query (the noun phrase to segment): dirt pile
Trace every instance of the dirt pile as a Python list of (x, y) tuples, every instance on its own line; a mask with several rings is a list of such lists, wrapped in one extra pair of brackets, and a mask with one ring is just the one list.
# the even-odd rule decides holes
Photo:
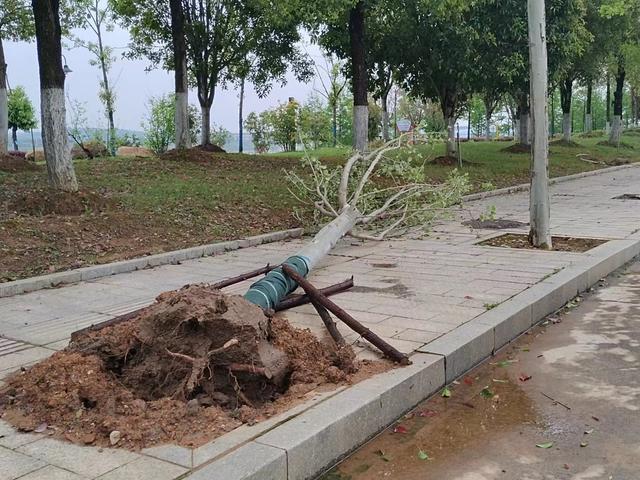
[[(323, 385), (355, 381), (360, 366), (349, 346), (337, 351), (334, 345), (322, 344), (310, 331), (294, 329), (282, 318), (267, 318), (261, 309), (238, 296), (228, 296), (206, 285), (196, 285), (163, 294), (137, 317), (96, 330), (87, 330), (74, 335), (69, 347), (25, 371), (14, 375), (0, 391), (0, 408), (3, 418), (22, 430), (45, 430), (54, 435), (77, 443), (103, 445), (114, 444), (134, 449), (167, 442), (196, 447), (244, 423), (253, 423), (290, 408), (292, 404), (305, 400), (305, 394)], [(387, 363), (365, 364), (358, 376), (388, 369)]]
[(32, 162), (25, 160), (25, 158), (17, 155), (5, 154), (7, 155), (0, 155), (0, 171), (11, 173), (16, 173), (26, 171), (40, 170), (39, 166)]
[(8, 207), (10, 211), (20, 214), (35, 216), (53, 215), (78, 216), (89, 213), (103, 212), (115, 208), (115, 201), (107, 196), (95, 191), (63, 192), (50, 189), (36, 189), (20, 194), (9, 203)]

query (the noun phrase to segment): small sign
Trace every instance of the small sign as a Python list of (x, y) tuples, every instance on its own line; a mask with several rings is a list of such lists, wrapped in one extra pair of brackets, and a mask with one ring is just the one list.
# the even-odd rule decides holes
[(412, 123), (410, 120), (406, 119), (401, 119), (397, 121), (397, 127), (398, 131), (402, 133), (409, 132), (412, 128)]

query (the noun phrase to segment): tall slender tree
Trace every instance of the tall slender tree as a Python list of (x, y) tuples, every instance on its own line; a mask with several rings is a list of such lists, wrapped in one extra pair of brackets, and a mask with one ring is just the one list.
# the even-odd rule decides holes
[(171, 24), (171, 33), (172, 39), (176, 105), (175, 114), (175, 145), (177, 149), (191, 148), (191, 142), (189, 124), (188, 81), (187, 54), (185, 34), (185, 23), (184, 14), (182, 6), (182, 0), (170, 0)]
[(550, 229), (550, 210), (548, 164), (548, 75), (545, 10), (545, 0), (527, 0), (529, 33), (529, 52), (531, 96), (532, 128), (531, 178), (530, 201), (530, 228), (529, 239), (534, 247), (552, 249), (552, 239)]
[(61, 31), (60, 20), (60, 0), (32, 0), (36, 36), (40, 83), (42, 139), (48, 174), (49, 184), (52, 188), (70, 192), (78, 191), (78, 185), (70, 152), (67, 135), (64, 87), (65, 77), (62, 62)]

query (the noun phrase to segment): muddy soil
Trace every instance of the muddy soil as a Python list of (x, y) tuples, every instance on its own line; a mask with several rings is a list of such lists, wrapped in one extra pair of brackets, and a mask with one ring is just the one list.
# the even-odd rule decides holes
[(39, 170), (41, 167), (32, 162), (20, 157), (12, 155), (0, 155), (0, 171), (12, 173), (16, 173), (26, 171), (32, 171)]
[[(561, 251), (581, 253), (588, 251), (606, 242), (606, 240), (585, 238), (559, 237), (552, 237), (553, 251)], [(522, 249), (538, 249), (530, 244), (526, 234), (507, 234), (489, 239), (480, 243), (479, 245), (488, 246)]]
[(68, 347), (30, 368), (11, 377), (0, 391), (0, 410), (3, 419), (24, 431), (43, 431), (76, 443), (103, 446), (115, 445), (131, 449), (138, 449), (168, 442), (191, 447), (200, 445), (245, 423), (252, 424), (286, 410), (308, 398), (313, 393), (360, 380), (391, 367), (387, 362), (357, 362), (350, 346), (338, 349), (332, 344), (321, 343), (310, 331), (293, 328), (283, 317), (267, 318), (261, 309), (238, 296), (229, 296), (206, 285), (194, 285), (160, 295), (155, 304), (143, 310), (137, 317), (96, 330), (85, 330), (73, 335)]
[(495, 230), (506, 229), (510, 229), (524, 227), (528, 225), (528, 223), (513, 220), (503, 219), (482, 219), (479, 218), (475, 219), (469, 220), (461, 222), (463, 225), (468, 226), (474, 229), (491, 229)]
[(42, 189), (29, 191), (17, 196), (10, 201), (7, 208), (13, 213), (21, 215), (39, 216), (50, 215), (78, 216), (88, 213), (86, 212), (102, 213), (115, 208), (115, 201), (107, 196), (98, 192), (92, 191), (81, 191), (72, 193), (52, 190), (50, 189)]

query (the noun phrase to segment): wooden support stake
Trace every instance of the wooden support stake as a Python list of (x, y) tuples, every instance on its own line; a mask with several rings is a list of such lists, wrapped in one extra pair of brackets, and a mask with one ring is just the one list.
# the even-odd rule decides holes
[(215, 288), (220, 289), (239, 283), (248, 279), (253, 278), (262, 274), (267, 274), (278, 266), (271, 267), (268, 263), (266, 266), (246, 273), (241, 274), (236, 276), (210, 285)]
[[(275, 307), (275, 311), (282, 311), (303, 305), (311, 302), (310, 297), (306, 294), (301, 295), (292, 295), (286, 298)], [(318, 290), (327, 297), (348, 290), (354, 286), (353, 276), (343, 282)]]
[(303, 288), (310, 297), (331, 312), (353, 330), (375, 346), (386, 356), (396, 362), (406, 365), (411, 363), (407, 355), (400, 352), (377, 335), (363, 325), (319, 291), (312, 284), (293, 269), (287, 265), (283, 265), (283, 269), (286, 274)]
[(345, 345), (345, 341), (342, 335), (339, 331), (328, 310), (317, 301), (315, 299), (311, 301), (317, 312), (321, 318), (327, 329), (332, 338), (338, 347), (342, 347)]

